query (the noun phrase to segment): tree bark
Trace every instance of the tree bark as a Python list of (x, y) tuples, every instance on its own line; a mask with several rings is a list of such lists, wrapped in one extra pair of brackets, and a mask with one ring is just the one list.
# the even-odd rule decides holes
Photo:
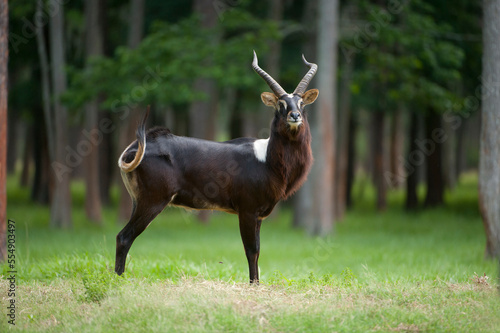
[[(87, 136), (80, 140), (87, 140), (91, 145), (90, 152), (85, 158), (85, 178), (86, 190), (85, 209), (87, 218), (92, 221), (100, 224), (102, 219), (102, 208), (100, 190), (99, 152), (98, 147), (102, 138), (102, 133), (98, 130), (99, 102), (97, 98), (88, 103), (85, 108), (86, 112), (86, 122), (85, 126), (87, 133), (90, 133), (90, 140)], [(85, 2), (85, 17), (86, 33), (85, 39), (86, 58), (103, 55), (103, 37), (102, 16), (100, 0), (89, 0)]]
[(344, 68), (341, 77), (340, 87), (339, 106), (337, 134), (338, 145), (337, 154), (336, 158), (337, 162), (336, 172), (335, 191), (336, 191), (334, 200), (335, 208), (336, 220), (342, 220), (345, 214), (346, 206), (347, 184), (347, 179), (349, 135), (349, 125), (351, 114), (351, 96), (350, 87), (352, 79), (352, 74), (354, 65), (354, 61), (346, 61), (344, 64)]
[(32, 163), (33, 147), (34, 139), (33, 132), (31, 129), (31, 125), (25, 127), (26, 132), (23, 150), (22, 163), (22, 168), (20, 177), (20, 181), (19, 183), (21, 187), (28, 187), (29, 185), (30, 175), (31, 161)]
[(455, 150), (456, 133), (449, 122), (442, 122), (444, 131), (445, 129), (447, 139), (443, 144), (443, 170), (444, 184), (446, 188), (451, 189), (455, 187), (457, 180), (457, 174), (456, 165), (457, 167), (456, 158), (456, 148)]
[(53, 127), (54, 133), (52, 145), (54, 154), (51, 165), (54, 172), (54, 178), (52, 182), (53, 190), (53, 194), (51, 200), (51, 226), (56, 227), (68, 228), (72, 226), (71, 211), (70, 172), (58, 168), (65, 165), (66, 155), (65, 147), (68, 145), (68, 132), (67, 111), (60, 101), (61, 94), (65, 91), (67, 86), (65, 68), (64, 25), (64, 8), (61, 2), (56, 1), (52, 1), (51, 5), (54, 9), (49, 22), (51, 58), (51, 66), (53, 93), (53, 106), (54, 110)]
[[(100, 146), (98, 150), (99, 154), (99, 182), (101, 201), (102, 205), (111, 205), (111, 200), (110, 191), (115, 170), (117, 170), (116, 165), (116, 161), (115, 156), (116, 154), (113, 143), (113, 133), (102, 133), (102, 141)], [(100, 114), (99, 119), (112, 119), (112, 113), (108, 111), (101, 111)]]
[[(314, 208), (313, 209), (312, 194), (313, 190), (312, 183), (312, 177), (310, 177), (293, 197), (294, 204), (293, 205), (294, 213), (292, 225), (297, 228), (304, 228), (309, 229), (308, 225), (312, 224), (313, 220), (310, 214)], [(305, 2), (304, 7), (302, 21), (304, 27), (305, 41), (303, 45), (303, 54), (307, 54), (310, 59), (317, 59), (316, 52), (316, 41), (317, 37), (316, 30), (316, 25), (309, 23), (311, 22), (315, 22), (317, 18), (317, 14), (318, 0), (313, 0)], [(313, 117), (308, 120), (312, 124)], [(314, 78), (312, 83), (316, 82)], [(310, 106), (310, 108), (314, 108), (314, 106)], [(309, 230), (313, 230), (312, 226)]]
[[(205, 94), (205, 99), (192, 102), (189, 109), (189, 136), (210, 140), (214, 140), (216, 135), (216, 119), (218, 99), (218, 90), (216, 81), (213, 78), (199, 77), (195, 81), (193, 87), (194, 90)], [(211, 1), (201, 0), (195, 0), (193, 4), (193, 11), (201, 16), (201, 28), (209, 30), (215, 28), (218, 18), (217, 13)], [(211, 211), (200, 211), (197, 218), (204, 223), (208, 223)], [(215, 36), (207, 43), (217, 44), (219, 37)], [(210, 66), (212, 59), (208, 58), (205, 65)]]
[(230, 111), (229, 128), (230, 139), (238, 138), (244, 136), (242, 123), (244, 119), (244, 116), (241, 109), (243, 95), (241, 89), (230, 89), (226, 95), (226, 97), (229, 113)]
[(355, 142), (356, 136), (357, 124), (356, 120), (352, 112), (349, 118), (348, 131), (347, 161), (346, 180), (346, 195), (345, 193), (346, 201), (346, 207), (347, 209), (351, 208), (353, 204), (352, 191), (353, 186), (354, 182), (355, 172), (355, 159), (356, 155)]
[[(418, 201), (417, 191), (418, 179), (418, 175), (417, 168), (419, 168), (419, 164), (414, 162), (417, 157), (418, 152), (419, 152), (417, 144), (419, 128), (419, 121), (418, 116), (416, 112), (411, 112), (409, 139), (408, 143), (409, 145), (408, 150), (408, 154), (406, 160), (406, 202), (405, 206), (407, 210), (413, 210), (417, 209), (419, 204)], [(423, 163), (423, 154), (422, 156), (422, 161)]]
[(6, 261), (7, 255), (7, 195), (6, 188), (7, 172), (6, 168), (7, 162), (7, 122), (8, 74), (8, 37), (8, 0), (0, 0), (0, 86), (0, 262)]
[[(281, 51), (282, 45), (281, 40), (272, 40), (269, 44), (270, 51), (268, 56), (266, 69), (271, 76), (277, 80), (279, 80), (280, 66)], [(284, 0), (271, 0), (270, 9), (268, 13), (269, 15), (269, 19), (279, 24), (283, 19), (284, 4)]]
[(317, 27), (318, 34), (317, 45), (318, 66), (317, 83), (321, 96), (315, 104), (316, 110), (309, 114), (314, 113), (312, 124), (313, 150), (315, 161), (311, 174), (313, 189), (313, 209), (311, 213), (312, 223), (308, 223), (308, 232), (317, 235), (325, 235), (333, 230), (335, 215), (335, 168), (336, 140), (334, 130), (336, 128), (337, 90), (336, 86), (338, 31), (339, 27), (338, 20), (338, 14), (339, 4), (337, 0), (319, 0)]
[[(393, 114), (391, 119), (390, 138), (389, 161), (389, 168), (392, 175), (401, 175), (404, 171), (402, 170), (402, 166), (400, 162), (400, 159), (403, 155), (404, 138), (403, 131), (403, 111), (401, 108), (397, 108)], [(401, 177), (394, 177), (393, 181), (389, 184), (391, 187), (398, 188), (403, 184)]]
[(497, 109), (500, 104), (500, 65), (499, 61), (500, 57), (500, 0), (483, 0), (483, 63), (482, 76), (485, 82), (483, 88), (480, 152), (479, 175), (479, 205), (486, 236), (486, 244), (485, 255), (489, 258), (496, 258), (500, 261), (500, 153), (500, 114)]
[(378, 211), (384, 211), (387, 207), (387, 198), (386, 200), (387, 187), (386, 180), (384, 176), (385, 172), (385, 165), (384, 138), (385, 116), (384, 112), (378, 111), (374, 111), (372, 114), (373, 135), (372, 140), (373, 162), (373, 179), (376, 190), (376, 207)]
[(469, 122), (467, 118), (463, 118), (461, 126), (457, 129), (456, 138), (456, 164), (455, 168), (456, 172), (456, 178), (459, 179), (461, 173), (465, 171), (466, 167), (466, 135), (467, 131), (468, 123)]
[[(189, 108), (189, 136), (211, 140), (215, 139), (216, 125), (216, 115), (218, 99), (218, 91), (216, 81), (210, 78), (199, 77), (195, 80), (193, 88), (195, 91), (202, 92), (206, 95), (206, 99), (199, 101), (194, 101)], [(200, 15), (201, 19), (201, 27), (204, 29), (213, 29), (216, 25), (218, 17), (216, 11), (213, 6), (212, 2), (203, 0), (195, 0), (193, 6), (193, 11)], [(214, 37), (212, 40), (206, 42), (216, 44), (218, 37)], [(207, 59), (206, 65), (210, 65), (213, 59)]]
[(7, 122), (9, 126), (7, 141), (7, 173), (12, 175), (15, 171), (15, 168), (18, 157), (19, 127), (20, 124), (18, 118), (18, 114), (19, 113), (15, 112), (8, 113), (8, 118)]
[[(262, 129), (269, 128), (270, 121), (269, 120), (270, 111), (268, 106), (264, 105), (263, 103), (259, 103), (258, 113), (253, 112), (248, 110), (244, 110), (242, 115), (247, 123), (255, 120), (255, 122), (252, 127), (256, 127), (254, 132), (244, 133), (248, 136), (255, 136), (255, 134), (259, 133), (259, 138), (262, 139), (268, 138), (263, 134), (268, 134), (268, 131)], [(273, 39), (268, 42), (269, 51), (263, 61), (267, 73), (280, 83), (280, 72), (282, 41), (280, 40)], [(284, 5), (284, 0), (270, 0), (268, 15), (269, 20), (273, 21), (277, 24), (280, 25), (283, 19)]]
[(444, 131), (442, 127), (441, 115), (430, 109), (426, 117), (426, 135), (424, 140), (419, 143), (420, 148), (427, 156), (426, 180), (427, 186), (426, 198), (424, 203), (425, 207), (435, 207), (443, 204), (444, 200), (444, 181), (442, 159), (442, 140), (437, 135), (438, 131)]
[[(33, 150), (34, 158), (35, 171), (32, 188), (31, 196), (34, 201), (44, 204), (50, 204), (51, 200), (51, 195), (49, 192), (54, 189), (51, 185), (51, 173), (50, 162), (55, 160), (55, 139), (54, 118), (55, 120), (54, 110), (51, 103), (50, 68), (46, 46), (45, 32), (43, 25), (37, 24), (36, 29), (37, 49), (40, 63), (41, 81), (43, 118), (39, 115), (39, 111), (35, 113), (35, 124), (41, 126), (34, 126), (33, 135), (35, 139)], [(44, 12), (44, 0), (37, 0), (36, 9), (36, 17), (42, 17)]]
[[(110, 192), (113, 181), (113, 176), (117, 170), (116, 163), (116, 153), (115, 148), (114, 133), (106, 131), (102, 133), (102, 142), (99, 150), (100, 188), (101, 201), (103, 205), (111, 205), (111, 194)], [(106, 14), (108, 11), (108, 0), (102, 0), (100, 3), (101, 9), (102, 35), (103, 43), (103, 54), (108, 57), (112, 57), (114, 52), (112, 44), (109, 37), (110, 31), (110, 25)], [(113, 113), (109, 110), (100, 110), (99, 119), (113, 119)]]
[(32, 130), (33, 134), (32, 138), (34, 142), (34, 146), (32, 150), (35, 168), (34, 173), (31, 195), (32, 200), (41, 204), (49, 205), (51, 201), (50, 185), (51, 177), (50, 158), (46, 128), (44, 118), (41, 114), (39, 108), (35, 114), (34, 123), (39, 125), (38, 126), (34, 125)]
[[(143, 37), (144, 15), (144, 10), (145, 0), (130, 0), (130, 11), (129, 13), (130, 21), (128, 37), (128, 47), (132, 49), (136, 48), (140, 43)], [(120, 129), (119, 136), (119, 140), (120, 154), (135, 138), (135, 133), (140, 117), (140, 113), (138, 109), (133, 109), (125, 120)], [(120, 181), (120, 197), (118, 217), (118, 222), (123, 222), (128, 221), (132, 210), (132, 202), (123, 182)]]

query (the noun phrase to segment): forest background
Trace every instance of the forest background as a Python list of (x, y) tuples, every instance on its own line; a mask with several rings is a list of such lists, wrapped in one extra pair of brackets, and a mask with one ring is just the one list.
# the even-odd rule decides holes
[[(267, 279), (281, 282), (305, 278), (293, 268), (302, 260), (307, 262), (321, 241), (355, 251), (341, 259), (330, 256), (326, 265), (323, 260), (314, 260), (319, 275), (336, 274), (346, 281), (354, 280), (349, 274), (361, 275), (362, 263), (356, 263), (355, 247), (379, 243), (382, 258), (391, 234), (402, 242), (390, 248), (396, 252), (407, 244), (409, 234), (427, 232), (422, 246), (409, 247), (406, 258), (421, 254), (429, 261), (430, 273), (419, 263), (415, 271), (402, 269), (399, 274), (425, 280), (436, 279), (443, 263), (456, 263), (463, 271), (451, 264), (445, 274), (452, 282), (496, 286), (497, 265), (492, 259), (500, 256), (500, 132), (498, 116), (500, 71), (498, 1), (436, 1), (416, 0), (366, 1), (238, 0), (190, 1), (174, 0), (38, 1), (17, 0), (9, 3), (8, 18), (2, 16), (4, 35), (1, 62), (9, 73), (2, 72), (2, 102), (3, 128), (0, 137), (6, 162), (2, 164), (2, 227), (6, 236), (7, 217), (20, 223), (18, 240), (28, 241), (30, 228), (46, 238), (31, 242), (20, 254), (27, 264), (24, 279), (38, 281), (55, 278), (34, 268), (34, 257), (43, 242), (57, 242), (68, 256), (56, 265), (51, 251), (39, 250), (42, 257), (52, 258), (45, 265), (60, 267), (82, 260), (81, 252), (99, 253), (92, 240), (101, 234), (110, 239), (104, 258), (97, 259), (98, 272), (107, 272), (111, 265), (113, 236), (129, 218), (132, 203), (116, 168), (117, 157), (134, 138), (137, 124), (148, 104), (153, 112), (147, 126), (166, 126), (175, 134), (221, 141), (243, 136), (267, 138), (272, 111), (261, 103), (259, 94), (270, 89), (251, 69), (252, 51), (257, 51), (260, 66), (290, 91), (307, 70), (300, 55), (319, 65), (319, 72), (309, 87), (320, 89), (319, 101), (309, 108), (315, 163), (306, 185), (290, 200), (280, 205), (269, 221), (279, 221), (270, 230), (290, 235), (289, 244), (301, 241), (310, 252), (292, 262), (282, 257), (278, 277)], [(232, 224), (218, 213), (205, 212), (188, 215), (170, 210), (160, 215), (156, 229), (183, 232), (186, 221), (195, 230), (193, 243), (203, 236), (205, 224), (214, 229), (207, 243)], [(185, 262), (174, 260), (166, 267), (147, 259), (140, 269), (157, 278), (172, 278), (171, 266), (183, 266), (174, 276), (201, 276), (211, 281), (199, 268), (189, 270), (191, 260), (205, 261), (196, 254)], [(380, 275), (375, 281), (387, 281), (387, 261), (381, 260), (373, 269)], [(427, 246), (439, 253), (440, 246), (454, 253), (433, 262)], [(84, 281), (88, 270), (79, 264), (76, 278)], [(218, 278), (239, 281), (227, 268)], [(439, 239), (448, 230), (457, 238), (456, 249), (452, 239)], [(75, 243), (76, 234), (84, 231), (89, 240)], [(474, 259), (460, 260), (462, 245)], [(380, 231), (386, 236), (364, 234)], [(348, 238), (359, 231), (363, 237)], [(209, 266), (207, 275), (218, 268)], [(343, 242), (353, 240), (351, 247)]]

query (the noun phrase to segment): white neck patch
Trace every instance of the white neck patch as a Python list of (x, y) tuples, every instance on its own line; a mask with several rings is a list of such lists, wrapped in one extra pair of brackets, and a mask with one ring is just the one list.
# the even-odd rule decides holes
[(264, 163), (266, 162), (267, 150), (269, 141), (269, 137), (268, 139), (261, 139), (257, 140), (253, 143), (253, 147), (254, 153), (256, 157), (260, 162)]

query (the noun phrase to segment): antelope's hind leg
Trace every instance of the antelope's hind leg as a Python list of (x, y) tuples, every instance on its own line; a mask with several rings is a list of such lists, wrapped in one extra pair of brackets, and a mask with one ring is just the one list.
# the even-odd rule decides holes
[(116, 252), (115, 271), (119, 276), (124, 272), (125, 268), (126, 258), (130, 248), (135, 239), (142, 233), (156, 216), (164, 209), (168, 202), (163, 201), (159, 202), (149, 201), (146, 199), (142, 199), (135, 203), (133, 211), (130, 219), (126, 226), (119, 232), (116, 238)]

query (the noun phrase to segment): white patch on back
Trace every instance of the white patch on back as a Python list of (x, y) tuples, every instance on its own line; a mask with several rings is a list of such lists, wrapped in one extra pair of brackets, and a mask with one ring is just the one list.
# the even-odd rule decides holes
[(269, 141), (269, 137), (268, 139), (260, 139), (255, 141), (253, 145), (254, 153), (256, 157), (260, 162), (264, 163), (266, 162), (267, 150)]

